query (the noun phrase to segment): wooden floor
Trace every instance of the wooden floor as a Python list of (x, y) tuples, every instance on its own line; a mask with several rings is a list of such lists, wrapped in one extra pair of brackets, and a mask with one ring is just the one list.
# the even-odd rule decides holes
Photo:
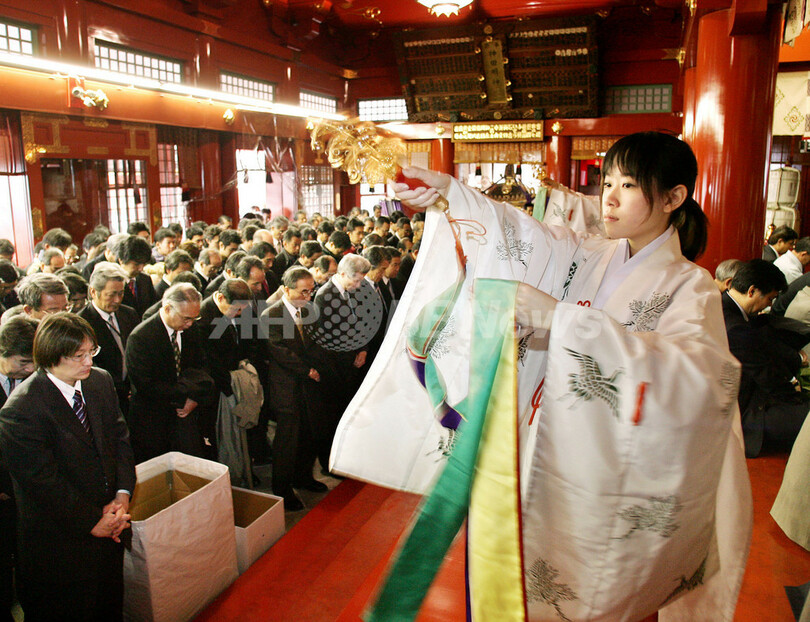
[[(419, 497), (346, 480), (331, 492), (208, 608), (197, 620), (206, 621), (356, 622), (385, 572), (385, 568), (419, 501)], [(786, 622), (794, 620), (784, 591), (784, 585), (800, 585), (810, 580), (810, 553), (787, 539), (768, 514), (781, 482), (786, 455), (762, 457), (748, 461), (754, 492), (755, 525), (751, 553), (734, 622)], [(419, 622), (452, 622), (465, 620), (464, 583), (464, 549), (460, 539), (453, 546), (418, 618)]]

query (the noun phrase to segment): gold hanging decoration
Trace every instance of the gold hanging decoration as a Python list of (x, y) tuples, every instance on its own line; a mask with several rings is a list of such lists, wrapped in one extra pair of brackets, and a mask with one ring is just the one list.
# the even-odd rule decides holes
[[(333, 168), (342, 170), (348, 174), (350, 183), (355, 184), (364, 179), (371, 186), (388, 181), (406, 183), (412, 188), (426, 185), (419, 180), (406, 178), (402, 173), (400, 163), (405, 160), (406, 150), (404, 140), (387, 133), (383, 133), (374, 123), (353, 119), (341, 122), (321, 119), (310, 119), (306, 125), (311, 137), (311, 148), (317, 153), (325, 153), (329, 163)], [(447, 210), (447, 200), (440, 196), (434, 204), (442, 210)]]
[(404, 141), (396, 137), (382, 135), (374, 123), (355, 120), (340, 122), (318, 119), (309, 121), (307, 127), (311, 134), (311, 147), (317, 153), (325, 153), (330, 165), (347, 173), (351, 184), (359, 183), (364, 177), (369, 186), (395, 179), (400, 169), (399, 161), (403, 159), (406, 153)]

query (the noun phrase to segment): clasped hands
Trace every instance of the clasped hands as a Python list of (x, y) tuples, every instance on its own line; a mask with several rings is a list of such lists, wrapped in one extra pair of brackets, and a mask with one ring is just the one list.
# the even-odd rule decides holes
[(176, 409), (176, 413), (178, 417), (183, 418), (187, 417), (196, 407), (198, 404), (193, 400), (187, 397), (183, 408)]
[(103, 508), (101, 518), (90, 532), (93, 536), (101, 538), (110, 538), (116, 542), (120, 542), (120, 535), (123, 531), (131, 526), (130, 521), (132, 516), (128, 513), (129, 503), (129, 496), (124, 493), (118, 493), (115, 498)]

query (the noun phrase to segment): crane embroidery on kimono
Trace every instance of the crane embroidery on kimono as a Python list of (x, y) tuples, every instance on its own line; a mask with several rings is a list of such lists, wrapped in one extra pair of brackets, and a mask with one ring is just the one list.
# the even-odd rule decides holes
[(611, 409), (613, 415), (618, 419), (619, 415), (618, 409), (619, 391), (616, 382), (618, 378), (624, 371), (620, 368), (616, 369), (611, 376), (605, 376), (600, 367), (593, 357), (576, 352), (568, 348), (563, 349), (577, 360), (579, 364), (579, 373), (569, 373), (569, 390), (579, 399), (590, 401), (597, 397), (606, 402)]
[(629, 309), (632, 315), (631, 319), (621, 325), (637, 332), (647, 332), (653, 330), (659, 318), (670, 304), (671, 298), (670, 294), (658, 292), (654, 292), (648, 301), (638, 300), (633, 300), (629, 305)]
[(680, 583), (659, 607), (662, 607), (683, 593), (693, 590), (703, 584), (704, 582), (707, 560), (709, 558), (705, 558), (694, 573), (688, 578), (682, 575), (680, 579)]
[(642, 530), (656, 533), (665, 538), (669, 537), (680, 527), (675, 521), (675, 515), (683, 508), (674, 494), (666, 497), (650, 497), (647, 505), (636, 504), (623, 509), (618, 513), (619, 517), (631, 523), (631, 528), (625, 535), (617, 539), (628, 539), (635, 531)]
[(505, 217), (503, 222), (505, 241), (498, 242), (496, 249), (498, 254), (498, 258), (502, 260), (508, 260), (511, 258), (527, 266), (526, 260), (532, 252), (534, 247), (533, 243), (522, 241), (516, 237), (516, 226)]
[(525, 359), (531, 339), (534, 334), (534, 330), (525, 335), (519, 340), (518, 345), (517, 352), (518, 362), (525, 366)]
[(543, 559), (537, 559), (528, 571), (526, 585), (527, 597), (529, 601), (542, 601), (553, 607), (560, 619), (566, 622), (570, 622), (569, 618), (564, 615), (559, 601), (570, 601), (579, 599), (576, 594), (567, 584), (555, 582), (560, 572)]
[(563, 286), (563, 291), (560, 300), (563, 301), (567, 298), (569, 292), (569, 288), (575, 274), (577, 272), (578, 266), (577, 262), (572, 262), (567, 276)]

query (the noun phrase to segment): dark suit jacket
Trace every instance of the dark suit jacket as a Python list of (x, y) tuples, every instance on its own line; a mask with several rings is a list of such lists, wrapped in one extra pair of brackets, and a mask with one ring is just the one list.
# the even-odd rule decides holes
[[(151, 456), (143, 451), (144, 447), (169, 449), (169, 429), (177, 423), (176, 409), (182, 407), (189, 395), (178, 383), (173, 351), (169, 336), (159, 313), (135, 327), (127, 341), (126, 358), (132, 392), (130, 402), (128, 420), (139, 462)], [(190, 369), (205, 371), (205, 355), (198, 330), (193, 326), (183, 332), (181, 338), (181, 373)]]
[(302, 336), (281, 299), (261, 313), (267, 332), (267, 348), (269, 367), (270, 409), (275, 412), (296, 412), (304, 406), (308, 397), (317, 397), (316, 393), (324, 388), (308, 377), (310, 369), (314, 368), (321, 374), (323, 382), (331, 371), (323, 351), (306, 333)]
[(136, 290), (137, 298), (133, 297), (128, 283), (125, 284), (123, 304), (135, 309), (141, 318), (145, 310), (155, 303), (158, 299), (150, 277), (143, 273), (139, 273), (136, 277)]
[(157, 300), (162, 300), (162, 297), (165, 292), (170, 286), (165, 280), (161, 278), (156, 287), (154, 287), (155, 293)]
[(201, 286), (200, 293), (204, 294), (206, 287), (210, 283), (212, 279), (208, 279), (201, 273), (196, 269), (194, 269), (193, 272), (200, 282)]
[(787, 339), (789, 331), (773, 327), (767, 316), (759, 316), (746, 320), (741, 311), (728, 293), (724, 292), (722, 296), (722, 304), (730, 351), (743, 364), (738, 399), (742, 420), (747, 457), (753, 457), (759, 454), (763, 442), (766, 411), (772, 411), (777, 415), (780, 408), (790, 408), (797, 407), (805, 412), (810, 408), (810, 399), (804, 394), (796, 392), (790, 380), (799, 374), (801, 359), (796, 346), (797, 339)]
[(249, 339), (241, 340), (236, 328), (223, 316), (212, 297), (208, 297), (202, 304), (200, 314), (201, 318), (197, 323), (197, 328), (200, 332), (202, 339), (202, 343), (206, 353), (207, 368), (215, 383), (218, 391), (228, 396), (232, 394), (230, 372), (237, 369), (240, 361), (248, 356)]
[[(101, 348), (99, 353), (94, 359), (94, 365), (108, 371), (113, 378), (116, 388), (120, 389), (129, 384), (123, 379), (122, 381), (123, 357), (113, 336), (112, 331), (90, 301), (78, 315), (88, 321), (95, 332), (98, 344)], [(115, 315), (118, 322), (122, 344), (125, 349), (129, 335), (139, 322), (139, 316), (135, 310), (125, 305), (121, 305)]]
[(207, 298), (217, 291), (223, 282), (228, 278), (224, 272), (224, 271), (211, 281), (209, 282), (204, 291), (203, 297)]
[(86, 262), (82, 270), (82, 275), (88, 282), (96, 265), (102, 261), (106, 261), (106, 257), (103, 251), (100, 254), (93, 258), (90, 262)]
[(85, 431), (69, 404), (43, 370), (38, 371), (23, 382), (14, 392), (0, 412), (0, 450), (14, 482), (19, 519), (20, 557), (19, 569), (23, 575), (39, 582), (75, 581), (84, 578), (94, 581), (101, 560), (110, 559), (105, 553), (113, 544), (112, 540), (95, 538), (89, 533), (101, 517), (103, 506), (112, 501), (118, 489), (133, 491), (135, 484), (134, 460), (126, 424), (120, 412), (112, 378), (106, 371), (94, 367), (88, 378), (81, 382), (91, 434)]
[(777, 253), (773, 249), (768, 243), (763, 248), (761, 259), (771, 262), (775, 261), (778, 257)]
[(290, 254), (285, 250), (282, 250), (277, 256), (273, 264), (272, 269), (279, 281), (283, 275), (283, 273), (297, 261), (298, 257)]

